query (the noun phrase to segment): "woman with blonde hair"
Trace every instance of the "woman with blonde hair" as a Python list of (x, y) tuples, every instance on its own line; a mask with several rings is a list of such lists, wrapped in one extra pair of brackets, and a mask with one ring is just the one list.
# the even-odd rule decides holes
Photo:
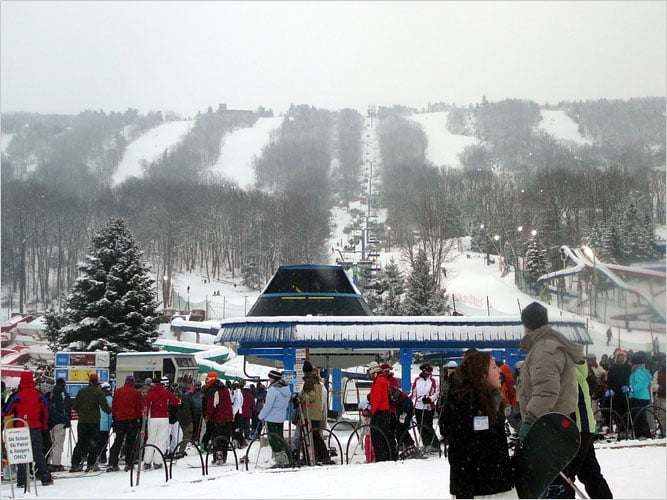
[(450, 492), (454, 498), (518, 498), (514, 485), (513, 471), (508, 449), (507, 437), (505, 431), (505, 419), (500, 370), (490, 352), (476, 351), (467, 356), (455, 371), (456, 384), (451, 388), (445, 410), (446, 430), (448, 438), (448, 458), (450, 465)]

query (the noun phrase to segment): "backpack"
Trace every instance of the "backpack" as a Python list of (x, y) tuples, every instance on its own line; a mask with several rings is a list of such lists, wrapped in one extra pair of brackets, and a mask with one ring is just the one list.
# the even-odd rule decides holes
[(401, 389), (396, 387), (390, 384), (389, 389), (389, 401), (390, 405), (396, 406), (397, 403), (401, 400), (403, 393)]

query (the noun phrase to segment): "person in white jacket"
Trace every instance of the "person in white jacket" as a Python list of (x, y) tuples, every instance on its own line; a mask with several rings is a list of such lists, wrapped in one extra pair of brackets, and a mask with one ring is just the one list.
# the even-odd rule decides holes
[(243, 446), (244, 442), (242, 426), (242, 417), (243, 395), (238, 380), (232, 383), (232, 409), (234, 417), (234, 422), (233, 439), (236, 440), (239, 447)]
[(438, 451), (439, 447), (438, 443), (438, 439), (433, 427), (433, 421), (438, 394), (438, 389), (436, 380), (432, 375), (433, 369), (429, 364), (425, 363), (420, 366), (421, 372), (417, 378), (413, 381), (410, 394), (415, 410), (415, 417), (420, 433), (422, 439), (422, 443), (426, 451)]

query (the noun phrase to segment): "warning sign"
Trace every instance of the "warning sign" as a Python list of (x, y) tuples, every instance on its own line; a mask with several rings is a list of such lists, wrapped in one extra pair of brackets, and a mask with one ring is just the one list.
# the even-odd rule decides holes
[(31, 463), (33, 460), (30, 431), (29, 427), (23, 427), (21, 428), (16, 428), (6, 429), (3, 431), (7, 453), (8, 464), (12, 464)]

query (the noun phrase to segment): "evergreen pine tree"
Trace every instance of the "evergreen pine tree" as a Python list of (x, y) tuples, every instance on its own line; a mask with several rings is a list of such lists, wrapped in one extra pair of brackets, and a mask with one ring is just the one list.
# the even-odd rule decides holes
[(401, 315), (402, 306), (401, 303), (401, 296), (405, 293), (404, 278), (396, 262), (392, 258), (384, 268), (383, 277), (383, 287), (382, 306), (379, 310), (379, 314), (386, 315)]
[(601, 243), (599, 250), (598, 258), (603, 262), (608, 263), (619, 263), (620, 249), (621, 245), (619, 236), (613, 224), (613, 223), (605, 226), (602, 231)]
[(401, 304), (400, 297), (404, 292), (403, 278), (398, 267), (393, 258), (392, 258), (378, 274), (372, 282), (366, 284), (364, 291), (364, 298), (375, 315), (401, 315), (400, 306)]
[(533, 237), (528, 243), (525, 258), (525, 270), (526, 276), (534, 282), (542, 275), (548, 271), (548, 264), (546, 256), (546, 250), (537, 237)]
[(595, 226), (590, 229), (590, 230), (587, 236), (582, 239), (582, 243), (588, 246), (592, 249), (597, 253), (601, 245), (601, 237), (599, 227)]
[(412, 267), (412, 272), (408, 278), (407, 289), (403, 308), (405, 315), (422, 316), (443, 314), (446, 310), (446, 297), (443, 290), (439, 288), (435, 279), (431, 274), (429, 263), (424, 250), (420, 248), (414, 261)]
[(641, 249), (643, 253), (641, 257), (651, 259), (656, 258), (658, 254), (655, 245), (655, 226), (653, 220), (652, 215), (650, 210), (646, 210), (643, 215), (642, 219), (642, 228), (643, 240)]
[(242, 280), (243, 285), (253, 290), (259, 290), (261, 287), (260, 279), (260, 275), (261, 269), (257, 262), (253, 260), (241, 266), (241, 270)]
[(620, 228), (619, 237), (621, 244), (621, 248), (620, 262), (629, 263), (638, 258), (641, 252), (639, 248), (640, 245), (639, 240), (642, 236), (636, 207), (631, 204), (620, 213), (623, 214), (619, 217), (622, 222), (618, 227)]
[[(156, 311), (156, 293), (153, 280), (148, 277), (148, 266), (141, 261), (142, 253), (122, 218), (112, 218), (93, 236), (90, 253), (79, 267), (80, 274), (67, 297), (62, 315), (51, 312), (47, 317), (47, 336), (53, 349), (87, 351), (103, 348), (115, 352), (152, 350), (152, 343), (158, 336), (157, 330), (158, 318)], [(116, 364), (113, 358), (112, 366)]]

